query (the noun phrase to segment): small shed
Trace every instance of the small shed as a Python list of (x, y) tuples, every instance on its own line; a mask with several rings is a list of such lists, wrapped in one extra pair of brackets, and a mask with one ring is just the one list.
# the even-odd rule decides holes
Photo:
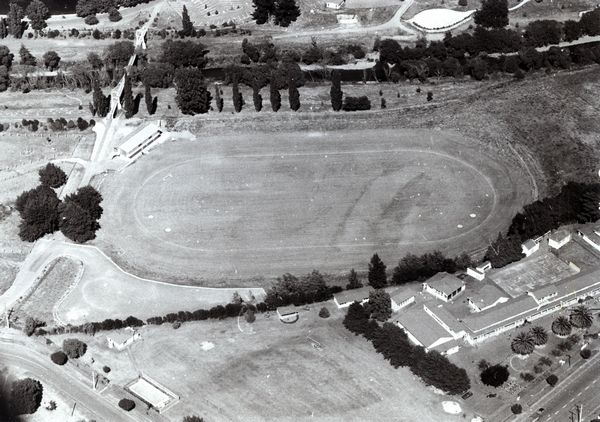
[(467, 268), (467, 275), (468, 275), (480, 281), (482, 281), (485, 277), (485, 272), (481, 271), (477, 268)]
[(556, 232), (550, 235), (548, 242), (549, 246), (557, 250), (568, 243), (572, 238), (572, 234), (568, 231), (563, 229)]
[(415, 293), (412, 289), (408, 288), (400, 288), (390, 294), (392, 310), (396, 312), (410, 304), (415, 302)]
[(527, 257), (539, 250), (539, 243), (534, 242), (533, 240), (529, 239), (521, 245), (522, 247), (522, 251)]
[(292, 323), (296, 322), (299, 318), (298, 308), (294, 306), (285, 306), (277, 308), (277, 313), (281, 321), (285, 323)]
[(453, 275), (445, 272), (440, 272), (435, 275), (423, 283), (423, 290), (434, 296), (439, 298), (447, 302), (453, 299), (465, 290), (465, 282)]
[(115, 348), (120, 351), (128, 346), (141, 337), (141, 334), (137, 332), (131, 328), (127, 328), (107, 335), (108, 347), (111, 348)]
[(341, 0), (343, 1), (335, 2), (326, 2), (325, 4), (326, 8), (335, 9), (337, 10), (342, 8), (345, 4), (345, 0)]

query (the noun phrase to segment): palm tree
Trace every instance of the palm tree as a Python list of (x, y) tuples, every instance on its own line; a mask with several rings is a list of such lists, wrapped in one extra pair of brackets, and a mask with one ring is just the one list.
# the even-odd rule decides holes
[(529, 332), (521, 332), (514, 338), (511, 344), (511, 349), (516, 353), (522, 355), (527, 355), (531, 354), (534, 350), (535, 346), (535, 340), (533, 335)]
[(592, 326), (593, 320), (592, 314), (589, 308), (583, 305), (581, 305), (576, 307), (571, 310), (570, 319), (571, 324), (575, 327), (580, 328), (588, 328)]
[(546, 329), (541, 326), (538, 325), (533, 327), (530, 330), (530, 334), (532, 335), (534, 339), (535, 345), (540, 346), (541, 346), (547, 343), (548, 337)]
[(568, 336), (571, 332), (572, 327), (571, 323), (568, 318), (562, 315), (552, 322), (552, 331), (556, 334), (560, 336)]

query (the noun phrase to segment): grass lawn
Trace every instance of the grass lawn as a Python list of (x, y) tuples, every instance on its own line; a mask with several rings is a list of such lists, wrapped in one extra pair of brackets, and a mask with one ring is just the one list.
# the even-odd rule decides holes
[[(137, 371), (141, 371), (181, 396), (181, 402), (164, 414), (169, 420), (178, 421), (187, 414), (198, 414), (209, 420), (237, 419), (242, 415), (248, 420), (298, 421), (309, 420), (336, 421), (362, 421), (366, 420), (393, 421), (427, 420), (433, 422), (464, 420), (463, 415), (450, 415), (443, 412), (441, 402), (455, 398), (432, 393), (406, 369), (394, 369), (375, 352), (371, 344), (345, 330), (342, 325), (343, 314), (328, 302), (332, 317), (324, 320), (317, 316), (320, 306), (302, 312), (296, 324), (283, 324), (273, 315), (269, 318), (259, 314), (255, 323), (238, 325), (236, 319), (187, 323), (175, 331), (170, 324), (143, 327), (141, 340), (135, 343), (128, 351), (116, 352), (107, 348), (104, 334), (99, 334), (92, 340), (85, 340), (89, 346), (88, 353), (98, 364), (112, 367), (108, 378), (122, 386), (136, 377)], [(307, 335), (321, 344), (322, 350), (313, 347)], [(474, 415), (468, 410), (463, 409), (468, 419)]]

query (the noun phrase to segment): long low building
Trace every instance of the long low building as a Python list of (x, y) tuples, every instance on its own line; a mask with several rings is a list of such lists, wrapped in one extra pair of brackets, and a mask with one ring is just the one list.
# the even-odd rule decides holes
[(127, 135), (123, 140), (123, 143), (117, 148), (115, 148), (115, 154), (123, 158), (130, 159), (134, 159), (141, 153), (157, 142), (162, 142), (170, 136), (170, 133), (165, 131), (160, 127), (153, 123), (147, 123), (140, 126)]
[(397, 319), (396, 323), (399, 327), (403, 328), (409, 338), (413, 343), (424, 347), (426, 351), (435, 350), (445, 354), (452, 354), (458, 351), (459, 347), (455, 340), (454, 336), (449, 333), (432, 319), (429, 317), (424, 309), (419, 307), (413, 307)]
[(370, 293), (374, 288), (367, 286), (356, 289), (346, 290), (334, 294), (334, 301), (338, 309), (349, 307), (352, 303), (357, 302), (361, 304), (368, 302)]

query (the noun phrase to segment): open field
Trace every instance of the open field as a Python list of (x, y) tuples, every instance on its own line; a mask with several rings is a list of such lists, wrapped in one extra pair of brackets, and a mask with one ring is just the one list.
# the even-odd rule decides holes
[(494, 272), (489, 274), (490, 278), (507, 292), (514, 297), (520, 296), (529, 290), (559, 281), (577, 273), (577, 271), (551, 253), (543, 250), (541, 246), (539, 251), (518, 263), (509, 266), (503, 269), (494, 270)]
[(377, 251), (385, 262), (395, 262), (406, 252), (416, 252), (437, 248), (454, 253), (475, 248), (488, 236), (493, 236), (530, 197), (531, 190), (519, 170), (476, 149), (470, 141), (455, 133), (419, 130), (292, 134), (270, 136), (252, 135), (171, 142), (160, 146), (102, 184), (105, 211), (96, 243), (121, 264), (132, 268), (137, 275), (158, 274), (174, 282), (213, 280), (221, 278), (249, 278), (259, 275), (276, 276), (288, 271), (300, 273), (317, 269), (324, 272), (341, 272), (365, 266), (371, 254)]
[[(406, 369), (394, 369), (374, 351), (372, 345), (362, 338), (354, 336), (342, 327), (342, 313), (328, 302), (332, 317), (326, 320), (317, 317), (319, 307), (303, 313), (296, 324), (283, 324), (274, 316), (259, 315), (250, 333), (239, 330), (235, 319), (219, 321), (183, 324), (177, 331), (169, 325), (143, 327), (141, 340), (133, 344), (127, 352), (116, 352), (107, 348), (104, 334), (84, 340), (89, 344), (88, 354), (112, 368), (109, 378), (121, 386), (137, 377), (137, 371), (143, 372), (180, 396), (182, 400), (163, 415), (170, 421), (179, 421), (188, 414), (200, 415), (207, 420), (239, 420), (240, 416), (252, 421), (343, 421), (405, 421), (418, 420), (450, 422), (464, 420), (463, 414), (452, 415), (443, 413), (441, 402), (452, 398), (432, 393)], [(321, 343), (322, 351), (317, 350), (307, 336)], [(468, 420), (474, 416), (469, 410), (462, 408)]]

